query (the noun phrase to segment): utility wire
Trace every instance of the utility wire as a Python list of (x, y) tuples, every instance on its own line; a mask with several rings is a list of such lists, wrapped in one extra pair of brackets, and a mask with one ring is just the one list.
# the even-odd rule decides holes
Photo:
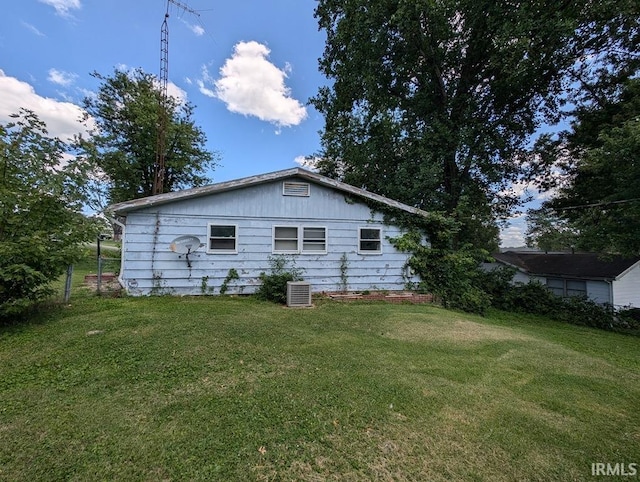
[(631, 199), (621, 200), (615, 201), (601, 202), (597, 203), (581, 205), (564, 207), (560, 208), (553, 208), (553, 210), (558, 211), (569, 210), (582, 209), (592, 207), (606, 206), (620, 204), (640, 201), (640, 198), (635, 198)]

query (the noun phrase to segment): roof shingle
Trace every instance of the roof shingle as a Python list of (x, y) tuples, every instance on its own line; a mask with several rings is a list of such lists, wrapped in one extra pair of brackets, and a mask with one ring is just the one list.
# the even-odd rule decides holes
[(513, 266), (533, 275), (545, 275), (591, 279), (614, 279), (640, 261), (640, 257), (631, 258), (618, 256), (604, 257), (594, 253), (556, 253), (552, 254), (509, 251), (492, 255), (498, 261)]

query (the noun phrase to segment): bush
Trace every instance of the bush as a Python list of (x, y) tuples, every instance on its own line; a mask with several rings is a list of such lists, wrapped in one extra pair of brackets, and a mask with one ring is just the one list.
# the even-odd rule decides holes
[(507, 292), (504, 298), (501, 302), (503, 309), (510, 311), (523, 312), (548, 316), (552, 316), (562, 310), (563, 302), (562, 298), (555, 295), (543, 285), (537, 282), (530, 282), (526, 284), (521, 284), (513, 286), (511, 290)]
[[(256, 292), (256, 296), (260, 299), (286, 305), (287, 295), (287, 282), (292, 281), (301, 281), (302, 270), (295, 267), (295, 260), (282, 255), (280, 256), (269, 256), (269, 262), (271, 265), (271, 273), (269, 274), (262, 272), (259, 277), (262, 283)], [(288, 267), (289, 263), (292, 266)]]
[(50, 283), (60, 277), (79, 256), (81, 243), (94, 238), (96, 231), (95, 221), (86, 218), (82, 213), (87, 164), (81, 159), (62, 163), (69, 146), (48, 136), (45, 124), (32, 112), (22, 109), (12, 122), (0, 125), (0, 235), (0, 320), (13, 321), (35, 304), (46, 299), (52, 293)]
[(628, 308), (620, 310), (616, 313), (616, 319), (619, 325), (623, 328), (636, 330), (640, 330), (640, 308)]
[(558, 313), (557, 320), (564, 321), (572, 324), (588, 326), (609, 330), (613, 329), (617, 323), (614, 314), (612, 307), (609, 305), (601, 305), (588, 299), (580, 297), (570, 297), (563, 300), (562, 310)]
[(562, 298), (554, 294), (543, 285), (537, 282), (531, 282), (527, 284), (518, 284), (505, 287), (501, 280), (503, 280), (502, 273), (497, 273), (496, 277), (497, 281), (492, 292), (492, 305), (496, 308), (511, 312), (522, 312), (545, 316), (555, 320), (577, 325), (589, 326), (609, 330), (633, 325), (614, 313), (610, 305), (602, 305), (583, 297), (576, 297)]
[(454, 250), (442, 248), (438, 249), (422, 243), (422, 237), (417, 233), (409, 233), (392, 240), (397, 249), (411, 254), (407, 264), (410, 269), (420, 277), (421, 281), (418, 286), (419, 290), (430, 293), (446, 308), (453, 308), (482, 315), (491, 305), (491, 296), (481, 288), (478, 280), (481, 275), (479, 263), (482, 253), (467, 246), (458, 250)]

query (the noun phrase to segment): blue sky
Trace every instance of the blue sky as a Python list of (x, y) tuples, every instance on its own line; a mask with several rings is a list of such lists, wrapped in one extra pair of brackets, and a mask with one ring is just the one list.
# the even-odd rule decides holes
[[(220, 164), (210, 176), (217, 182), (299, 166), (303, 157), (317, 153), (320, 147), (318, 131), (323, 128), (323, 119), (307, 102), (327, 80), (318, 72), (318, 60), (322, 55), (325, 38), (313, 17), (316, 0), (235, 0), (231, 1), (185, 0), (175, 1), (198, 13), (193, 14), (166, 0), (14, 0), (4, 3), (0, 23), (0, 122), (4, 122), (21, 107), (32, 109), (46, 122), (51, 133), (64, 139), (79, 131), (80, 102), (95, 92), (99, 84), (89, 73), (96, 71), (109, 77), (117, 69), (140, 68), (149, 73), (160, 75), (160, 29), (169, 4), (169, 93), (185, 98), (195, 106), (194, 120), (207, 135), (207, 149), (220, 153)], [(523, 219), (517, 219), (503, 233), (503, 244), (509, 246), (521, 244)]]

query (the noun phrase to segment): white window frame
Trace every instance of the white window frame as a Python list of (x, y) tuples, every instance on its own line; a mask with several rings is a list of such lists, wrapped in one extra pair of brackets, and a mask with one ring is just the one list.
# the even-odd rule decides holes
[[(272, 230), (272, 254), (292, 254), (315, 255), (323, 255), (328, 253), (328, 228), (325, 226), (303, 225), (273, 225)], [(324, 250), (310, 250), (304, 248), (305, 242), (310, 243), (317, 242), (317, 240), (309, 240), (304, 237), (306, 229), (315, 229), (324, 231)], [(276, 241), (293, 241), (295, 238), (276, 238), (276, 232), (279, 228), (294, 229), (296, 230), (296, 249), (276, 249)]]
[[(238, 228), (237, 224), (221, 223), (212, 222), (208, 223), (207, 230), (207, 254), (238, 254)], [(234, 239), (234, 249), (213, 249), (211, 246), (211, 241), (214, 237), (212, 235), (211, 231), (212, 227), (234, 227), (234, 238), (224, 237), (215, 237), (217, 239)]]
[[(302, 232), (302, 236), (299, 236), (300, 240), (300, 252), (303, 254), (327, 254), (328, 237), (327, 235), (328, 229), (324, 226), (301, 226), (300, 231)], [(324, 237), (322, 243), (324, 245), (324, 249), (320, 250), (313, 250), (305, 249), (305, 243), (314, 244), (322, 244), (316, 239), (307, 240), (304, 235), (306, 229), (312, 230), (312, 229), (324, 231)]]
[[(299, 251), (300, 236), (299, 235), (299, 227), (295, 225), (274, 225), (272, 228), (272, 253), (277, 254), (297, 254)], [(285, 250), (276, 248), (276, 241), (292, 241), (294, 238), (276, 238), (276, 232), (279, 228), (294, 229), (296, 230), (296, 249), (287, 249)]]
[[(378, 255), (382, 254), (383, 234), (382, 227), (376, 226), (364, 226), (358, 228), (358, 238), (357, 242), (358, 254), (365, 255)], [(362, 242), (368, 240), (362, 238), (362, 232), (365, 230), (377, 230), (379, 234), (378, 243), (379, 241), (379, 249), (377, 250), (362, 249)]]

